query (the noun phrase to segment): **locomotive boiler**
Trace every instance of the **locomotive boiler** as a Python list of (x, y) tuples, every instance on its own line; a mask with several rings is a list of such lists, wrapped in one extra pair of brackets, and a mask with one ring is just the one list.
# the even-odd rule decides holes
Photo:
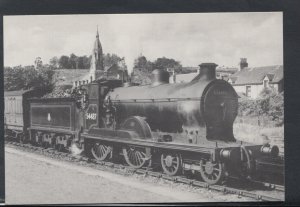
[(151, 129), (151, 132), (161, 137), (165, 136), (178, 141), (192, 143), (196, 144), (206, 139), (211, 140), (235, 141), (233, 134), (233, 122), (237, 115), (238, 97), (235, 91), (230, 84), (223, 80), (216, 80), (216, 64), (212, 63), (200, 64), (200, 73), (195, 79), (188, 83), (179, 83), (169, 84), (169, 72), (161, 70), (154, 70), (152, 85), (129, 87), (124, 87), (116, 88), (107, 94), (108, 97), (118, 112), (116, 118), (118, 123), (124, 123), (127, 118), (133, 116), (137, 116), (144, 117)]

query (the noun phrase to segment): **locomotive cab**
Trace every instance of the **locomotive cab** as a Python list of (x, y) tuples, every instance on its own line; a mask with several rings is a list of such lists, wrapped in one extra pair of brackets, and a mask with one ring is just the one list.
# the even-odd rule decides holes
[(122, 86), (122, 81), (120, 80), (98, 80), (100, 81), (96, 82), (84, 86), (84, 90), (86, 90), (87, 94), (86, 103), (87, 101), (86, 106), (84, 109), (85, 113), (84, 118), (84, 127), (86, 132), (90, 129), (94, 127), (101, 128), (108, 128), (113, 127), (113, 120), (110, 120), (113, 118), (111, 109), (108, 109), (110, 106), (108, 102), (110, 101), (106, 98), (107, 93), (111, 90), (112, 90), (116, 87), (118, 87)]

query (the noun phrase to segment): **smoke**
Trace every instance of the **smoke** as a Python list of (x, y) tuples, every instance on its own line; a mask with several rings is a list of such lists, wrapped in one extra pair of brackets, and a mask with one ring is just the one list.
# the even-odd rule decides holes
[(81, 149), (76, 145), (78, 144), (73, 143), (70, 148), (70, 153), (71, 151), (72, 155), (78, 155), (82, 153), (83, 151), (83, 149)]

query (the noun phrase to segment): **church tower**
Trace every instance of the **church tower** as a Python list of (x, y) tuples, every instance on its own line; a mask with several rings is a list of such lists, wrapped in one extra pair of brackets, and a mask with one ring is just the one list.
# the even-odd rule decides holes
[(95, 60), (93, 61), (92, 59), (92, 64), (95, 64), (90, 67), (95, 67), (95, 70), (104, 70), (103, 57), (103, 52), (102, 48), (99, 38), (98, 26), (97, 28), (96, 39), (94, 45), (92, 56), (94, 56), (91, 58)]
[(73, 81), (73, 86), (76, 87), (80, 85), (88, 84), (89, 83), (100, 78), (102, 75), (103, 77), (104, 69), (104, 65), (103, 60), (104, 60), (102, 47), (100, 42), (99, 37), (98, 26), (97, 28), (96, 39), (93, 46), (91, 63), (90, 65), (90, 69), (88, 73), (81, 77), (76, 80)]

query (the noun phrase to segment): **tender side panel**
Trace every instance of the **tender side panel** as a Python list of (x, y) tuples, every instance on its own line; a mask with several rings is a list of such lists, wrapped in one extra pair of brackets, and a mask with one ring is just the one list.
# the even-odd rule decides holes
[(72, 120), (73, 116), (72, 109), (72, 105), (70, 104), (58, 105), (36, 104), (32, 104), (31, 107), (31, 126), (34, 127), (44, 127), (59, 128), (63, 129), (72, 130)]
[(8, 127), (12, 129), (18, 129), (22, 130), (23, 124), (23, 115), (22, 100), (22, 96), (8, 96), (6, 97), (5, 98), (5, 122)]

